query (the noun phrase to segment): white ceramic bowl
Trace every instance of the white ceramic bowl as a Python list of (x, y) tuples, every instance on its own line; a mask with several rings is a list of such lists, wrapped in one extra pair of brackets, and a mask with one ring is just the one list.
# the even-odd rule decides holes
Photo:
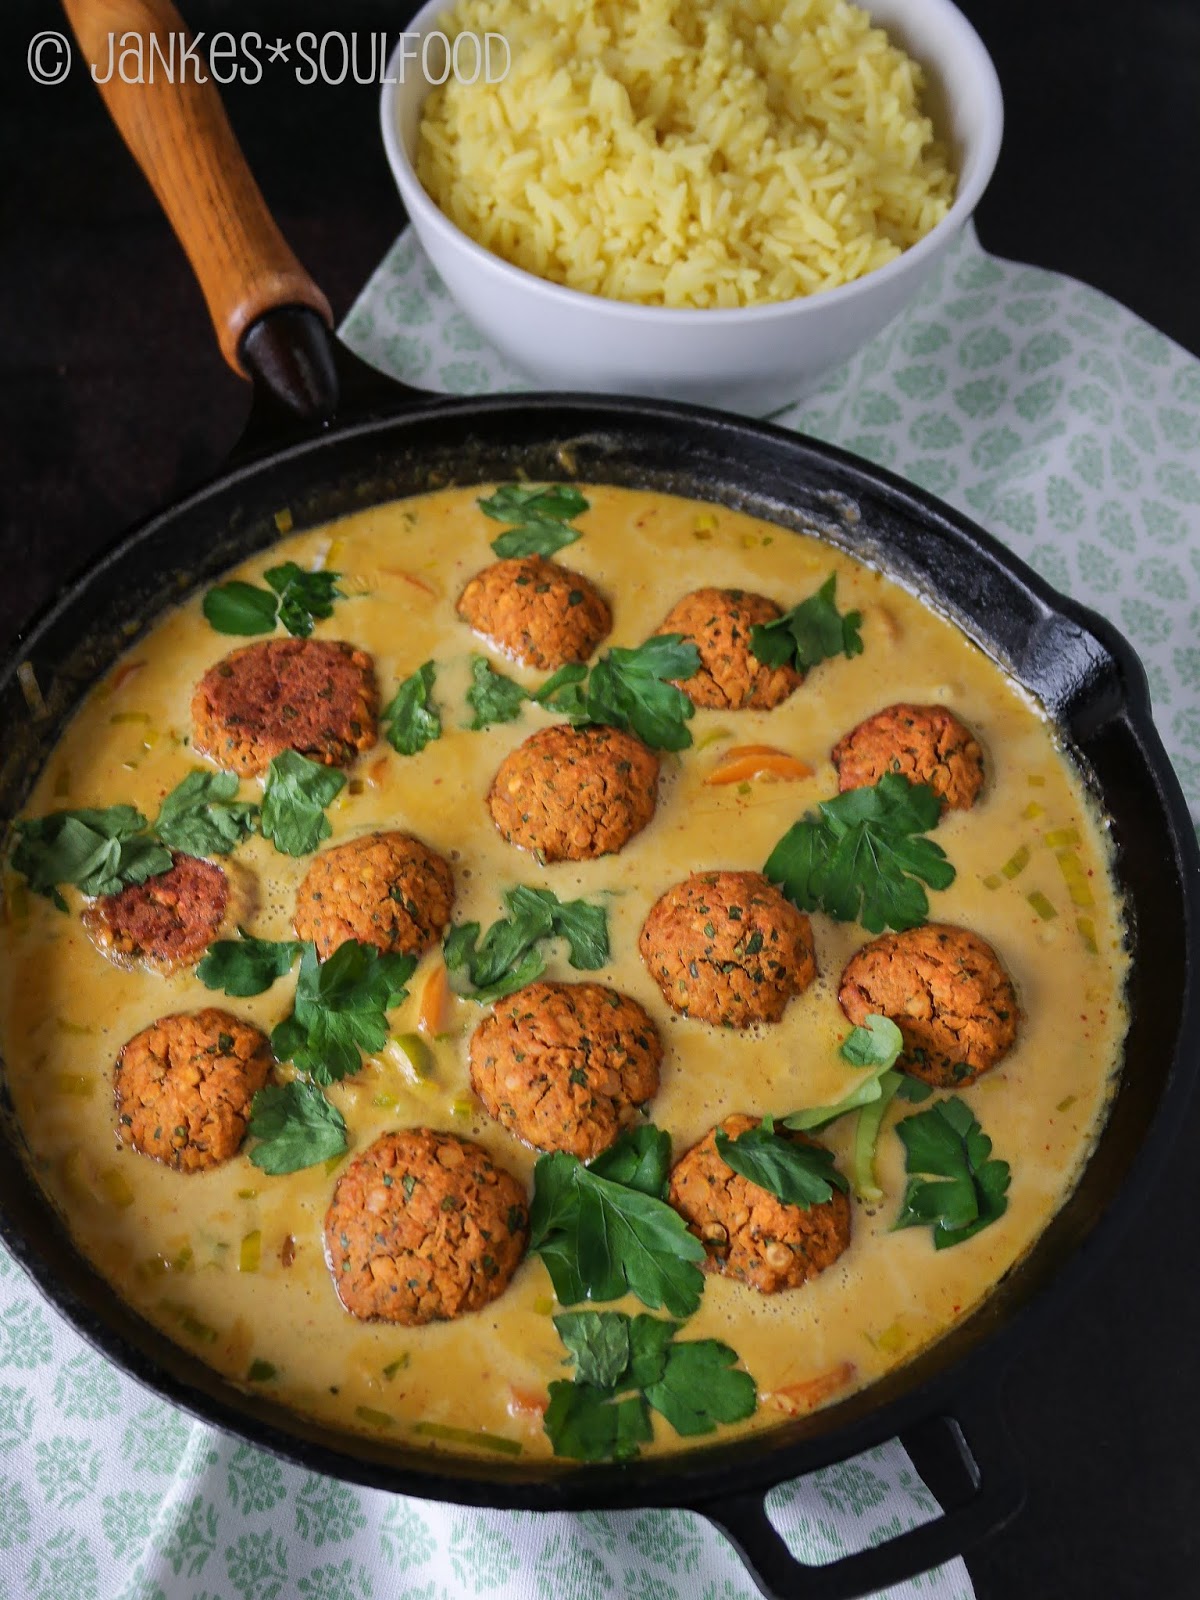
[(419, 240), (458, 305), (486, 338), (544, 388), (675, 398), (763, 416), (805, 395), (905, 308), (967, 222), (990, 180), (999, 150), (1003, 121), (1001, 90), (993, 64), (975, 30), (950, 0), (867, 0), (871, 16), (927, 70), (929, 107), (940, 135), (950, 146), (959, 180), (950, 212), (929, 234), (893, 261), (851, 283), (804, 298), (735, 309), (672, 309), (611, 300), (556, 285), (510, 264), (474, 242), (439, 210), (415, 176), (414, 164), (421, 109), (430, 86), (412, 55), (415, 37), (435, 31), (451, 0), (430, 0), (415, 17), (388, 65), (385, 81), (381, 108), (383, 139), (395, 180)]

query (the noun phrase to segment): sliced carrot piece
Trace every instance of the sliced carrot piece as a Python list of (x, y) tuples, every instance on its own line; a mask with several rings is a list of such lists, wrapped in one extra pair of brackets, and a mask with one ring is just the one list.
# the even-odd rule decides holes
[(409, 571), (392, 567), (384, 567), (379, 570), (388, 575), (399, 578), (428, 595), (435, 598), (438, 596), (438, 591), (434, 586)]
[(762, 1394), (761, 1399), (790, 1415), (799, 1415), (809, 1411), (850, 1383), (856, 1372), (855, 1363), (844, 1362), (824, 1373)]
[(511, 1417), (524, 1417), (541, 1420), (548, 1408), (548, 1395), (525, 1389), (512, 1385), (506, 1409)]
[(788, 781), (798, 780), (812, 776), (814, 770), (809, 764), (786, 752), (767, 745), (737, 746), (727, 752), (704, 780), (706, 785), (721, 786), (749, 781), (765, 775)]
[(450, 992), (446, 965), (440, 961), (433, 969), (423, 987), (418, 1009), (417, 1026), (419, 1031), (428, 1036), (435, 1036), (445, 1030)]

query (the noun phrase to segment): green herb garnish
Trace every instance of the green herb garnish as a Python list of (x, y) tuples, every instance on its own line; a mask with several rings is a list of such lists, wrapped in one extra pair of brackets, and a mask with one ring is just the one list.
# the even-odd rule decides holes
[(303, 947), (292, 1014), (276, 1026), (270, 1040), (277, 1060), (290, 1063), (321, 1085), (337, 1081), (360, 1070), (362, 1053), (370, 1054), (383, 1048), (388, 1038), (387, 1013), (408, 997), (405, 985), (417, 965), (414, 956), (384, 952), (355, 940), (346, 940), (325, 962), (319, 962), (312, 944)]
[(888, 926), (901, 931), (926, 922), (930, 906), (922, 883), (943, 890), (955, 880), (955, 870), (939, 846), (920, 835), (938, 825), (942, 804), (932, 787), (911, 783), (903, 775), (889, 771), (873, 786), (851, 790), (823, 803), (790, 828), (773, 850), (762, 870), (801, 910), (820, 910), (838, 921), (857, 920), (876, 934)]
[(884, 1069), (891, 1067), (903, 1049), (903, 1037), (897, 1025), (887, 1017), (877, 1014), (867, 1015), (863, 1025), (854, 1026), (841, 1045), (839, 1052), (844, 1060), (856, 1067)]
[(614, 1300), (630, 1291), (652, 1309), (664, 1307), (675, 1316), (689, 1316), (699, 1305), (704, 1279), (697, 1263), (704, 1260), (704, 1248), (664, 1199), (670, 1142), (665, 1134), (649, 1125), (623, 1137), (588, 1166), (562, 1151), (540, 1157), (534, 1170), (534, 1195), (530, 1213), (530, 1252), (542, 1255), (559, 1301), (568, 1305), (587, 1300)]
[(634, 649), (612, 648), (588, 671), (575, 664), (563, 668), (537, 692), (538, 702), (569, 717), (572, 721), (605, 725), (631, 731), (652, 748), (679, 751), (691, 745), (692, 735), (686, 724), (695, 711), (691, 699), (673, 680), (685, 680), (697, 674), (701, 662), (696, 646), (679, 634), (657, 635)]
[(511, 722), (519, 717), (526, 701), (533, 698), (520, 684), (493, 669), (485, 657), (476, 654), (472, 659), (472, 685), (467, 692), (466, 699), (473, 712), (470, 728), (474, 731), (480, 731), (494, 724)]
[(494, 922), (480, 939), (481, 926), (477, 921), (451, 927), (442, 943), (445, 961), (450, 972), (464, 972), (472, 987), (466, 997), (486, 1005), (533, 982), (545, 969), (545, 960), (537, 946), (544, 940), (561, 937), (567, 941), (569, 963), (578, 970), (595, 970), (605, 965), (609, 957), (607, 914), (604, 908), (581, 899), (562, 903), (551, 890), (519, 885), (503, 894), (508, 916)]
[(1011, 1172), (1007, 1162), (991, 1158), (992, 1144), (964, 1100), (952, 1096), (898, 1123), (896, 1130), (905, 1148), (908, 1185), (894, 1229), (930, 1224), (936, 1249), (948, 1248), (970, 1239), (1005, 1213)]
[(281, 853), (296, 856), (311, 853), (333, 830), (323, 811), (341, 791), (347, 781), (344, 773), (289, 750), (275, 757), (270, 763), (265, 782), (260, 819), (261, 831)]
[(581, 531), (568, 525), (569, 519), (589, 510), (589, 501), (570, 484), (531, 488), (509, 484), (500, 486), (492, 496), (477, 501), (481, 510), (491, 519), (513, 525), (492, 542), (491, 548), (500, 558), (521, 558), (535, 555), (549, 557), (581, 537)]
[(731, 1169), (783, 1201), (806, 1210), (831, 1199), (834, 1187), (845, 1193), (848, 1183), (836, 1169), (832, 1152), (822, 1147), (792, 1140), (775, 1131), (773, 1118), (766, 1114), (759, 1125), (732, 1139), (720, 1128), (714, 1137), (717, 1153)]
[(233, 997), (249, 997), (265, 992), (279, 978), (287, 974), (294, 963), (308, 947), (301, 941), (272, 941), (255, 938), (239, 928), (239, 939), (218, 941), (211, 944), (196, 969), (197, 978), (207, 987)]
[(239, 778), (231, 772), (214, 772), (197, 769), (188, 774), (163, 800), (153, 830), (167, 848), (198, 856), (227, 855), (254, 830), (259, 816), (259, 806), (235, 799), (239, 785)]
[(310, 1083), (297, 1080), (283, 1085), (269, 1085), (258, 1091), (253, 1099), (247, 1131), (257, 1142), (249, 1152), (250, 1162), (269, 1175), (282, 1175), (315, 1165), (345, 1152), (348, 1146), (346, 1125), (341, 1114), (318, 1088)]
[(101, 809), (58, 810), (40, 818), (19, 820), (14, 824), (18, 841), (11, 857), (12, 870), (24, 876), (32, 890), (51, 899), (58, 909), (66, 913), (68, 907), (57, 886), (70, 883), (88, 896), (107, 896), (171, 869), (172, 855), (149, 830), (147, 819), (131, 805), (119, 805)]
[(862, 616), (857, 610), (844, 615), (838, 612), (835, 601), (836, 574), (831, 574), (818, 591), (772, 622), (754, 625), (751, 630), (750, 647), (755, 658), (770, 666), (792, 665), (803, 674), (824, 660), (842, 653), (848, 660), (863, 652), (860, 631)]
[(401, 682), (393, 699), (381, 713), (380, 722), (391, 745), (400, 754), (410, 756), (418, 753), (441, 736), (442, 726), (440, 715), (431, 698), (435, 677), (435, 663), (431, 659)]
[(306, 571), (290, 560), (263, 573), (269, 589), (264, 589), (241, 580), (234, 580), (207, 590), (202, 605), (203, 614), (212, 627), (220, 633), (245, 636), (273, 632), (278, 621), (291, 635), (308, 638), (316, 620), (332, 616), (334, 599), (345, 597), (336, 585), (341, 574), (333, 571)]
[(755, 1412), (757, 1395), (753, 1377), (735, 1367), (738, 1357), (730, 1347), (713, 1340), (676, 1342), (680, 1324), (644, 1315), (633, 1317), (617, 1312), (582, 1312), (557, 1316), (554, 1324), (576, 1364), (575, 1380), (552, 1382), (544, 1427), (557, 1456), (586, 1460), (629, 1460), (651, 1436), (650, 1407), (659, 1412), (681, 1436), (694, 1436), (713, 1432), (718, 1424), (741, 1420)]

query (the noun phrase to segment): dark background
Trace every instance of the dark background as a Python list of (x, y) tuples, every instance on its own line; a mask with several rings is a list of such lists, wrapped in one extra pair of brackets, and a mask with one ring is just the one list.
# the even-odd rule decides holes
[[(238, 436), (249, 400), (243, 386), (223, 367), (187, 266), (84, 75), (77, 69), (61, 88), (34, 87), (23, 66), (30, 35), (62, 23), (53, 5), (5, 0), (0, 19), (0, 519), (5, 561), (0, 601), (0, 651), (64, 576), (121, 528), (215, 469)], [(981, 1600), (1193, 1600), (1200, 1595), (1200, 1238), (1194, 1170), (1200, 1123), (1197, 1107), (1153, 1199), (1122, 1246), (1010, 1376), (1006, 1408), (1029, 1475), (1030, 1503), (1012, 1528), (968, 1561)], [(998, 170), (976, 218), (984, 246), (998, 253), (1066, 272), (1110, 292), (1188, 348), (1200, 353), (1200, 0), (959, 0), (993, 53), (1006, 94), (1007, 130)], [(375, 90), (300, 87), (276, 68), (259, 85), (225, 90), (234, 124), (286, 235), (342, 315), (403, 222), (378, 137)], [(194, 30), (224, 26), (292, 37), (301, 27), (398, 31), (416, 6), (367, 0), (192, 0), (184, 6)]]

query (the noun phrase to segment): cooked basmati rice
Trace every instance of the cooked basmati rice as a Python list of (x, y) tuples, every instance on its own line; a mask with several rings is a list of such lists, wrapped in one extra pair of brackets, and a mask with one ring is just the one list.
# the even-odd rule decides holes
[(955, 182), (920, 104), (923, 71), (845, 0), (484, 0), (460, 0), (442, 27), (451, 39), (461, 32), (502, 32), (512, 52), (511, 71), (499, 84), (449, 82), (429, 94), (421, 126), (417, 170), (425, 189), (453, 222), (485, 248), (532, 273), (585, 292), (628, 301), (679, 307), (728, 307), (791, 299), (853, 280), (895, 258), (946, 216)]

